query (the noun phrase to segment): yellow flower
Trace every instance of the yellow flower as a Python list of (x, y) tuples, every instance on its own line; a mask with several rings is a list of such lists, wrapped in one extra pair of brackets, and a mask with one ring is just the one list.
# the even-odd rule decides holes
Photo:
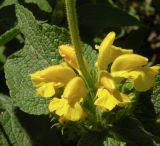
[[(60, 55), (64, 58), (65, 62), (67, 63), (79, 73), (79, 75), (82, 75), (80, 70), (79, 67), (75, 51), (73, 47), (74, 46), (72, 46), (68, 44), (64, 45), (59, 46), (59, 51)], [(86, 66), (87, 66), (87, 62), (86, 62), (85, 58), (83, 58), (85, 65)]]
[[(59, 52), (66, 62), (59, 65), (56, 65), (52, 66), (40, 71), (38, 71), (30, 75), (33, 84), (36, 88), (36, 92), (37, 96), (48, 97), (53, 97), (49, 104), (49, 108), (50, 112), (55, 112), (59, 117), (60, 115), (60, 119), (67, 120), (75, 121), (84, 119), (85, 115), (86, 115), (81, 106), (81, 101), (82, 103), (84, 96), (85, 98), (87, 94), (87, 90), (84, 82), (82, 78), (78, 76), (77, 75), (71, 67), (72, 67), (78, 71), (78, 72), (80, 76), (80, 72), (79, 70), (75, 52), (73, 48), (74, 47), (72, 47), (68, 45), (61, 45), (59, 48)], [(62, 86), (66, 87), (65, 88), (63, 93), (60, 98), (54, 97), (57, 88), (63, 87)]]
[(33, 85), (36, 87), (36, 92), (37, 96), (48, 97), (52, 97), (55, 93), (55, 91), (56, 89), (65, 85), (73, 78), (76, 76), (75, 72), (69, 67), (67, 65), (61, 64), (60, 65), (56, 65), (52, 66), (40, 71), (38, 71), (32, 74), (30, 74)]
[(100, 87), (97, 92), (97, 95), (96, 96), (98, 97), (95, 102), (94, 104), (103, 108), (108, 111), (111, 111), (116, 105), (119, 106), (123, 106), (129, 103), (130, 101), (129, 97), (126, 95), (120, 92), (116, 89), (115, 84), (113, 79), (109, 73), (105, 71), (104, 71), (100, 73), (99, 85)]
[(59, 98), (54, 98), (50, 101), (49, 108), (50, 112), (55, 112), (58, 116), (63, 117), (63, 119), (74, 121), (78, 121), (79, 120), (84, 119), (85, 115), (83, 109), (80, 104), (83, 100), (84, 96), (85, 98), (87, 94), (87, 90), (84, 82), (80, 77), (76, 77), (69, 81), (69, 82), (66, 86), (63, 94), (61, 99)]
[(96, 97), (97, 96), (98, 97), (95, 102), (95, 105), (97, 105), (107, 110), (107, 111), (111, 111), (116, 105), (119, 106), (123, 106), (129, 103), (130, 101), (129, 97), (126, 95), (120, 92), (116, 89), (114, 81), (110, 74), (109, 73), (105, 71), (103, 71), (107, 69), (109, 64), (113, 62), (117, 57), (123, 54), (126, 54), (133, 53), (133, 50), (122, 49), (122, 48), (114, 46), (113, 43), (115, 39), (115, 34), (114, 32), (110, 32), (105, 38), (100, 45), (101, 46), (96, 45), (96, 47), (99, 51), (99, 53), (97, 61), (99, 78), (98, 81), (99, 86)]
[(111, 32), (108, 34), (107, 35), (100, 45), (101, 46), (96, 45), (96, 47), (99, 51), (98, 59), (97, 61), (98, 65), (98, 69), (101, 70), (106, 70), (108, 65), (114, 61), (114, 59), (123, 54), (133, 53), (133, 50), (122, 49), (122, 48), (114, 46), (113, 43), (115, 39), (115, 33), (113, 32)]
[(153, 86), (155, 82), (155, 76), (158, 74), (160, 67), (158, 66), (149, 67), (145, 66), (148, 62), (148, 59), (145, 57), (135, 54), (125, 54), (116, 58), (111, 67), (111, 75), (116, 78), (123, 78), (121, 79), (127, 78), (133, 80), (134, 86), (137, 91), (146, 91), (153, 87)]
[(78, 64), (75, 52), (73, 47), (72, 46), (67, 44), (68, 45), (63, 45), (59, 46), (59, 54), (63, 57), (65, 61), (75, 69), (76, 69), (80, 68), (78, 66)]

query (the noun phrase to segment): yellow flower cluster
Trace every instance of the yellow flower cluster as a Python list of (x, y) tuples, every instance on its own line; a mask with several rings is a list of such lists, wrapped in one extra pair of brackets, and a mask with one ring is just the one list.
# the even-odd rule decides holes
[[(100, 107), (106, 111), (110, 111), (116, 106), (124, 106), (130, 102), (130, 98), (116, 89), (116, 82), (120, 82), (125, 79), (128, 79), (132, 81), (135, 89), (138, 91), (143, 92), (148, 90), (153, 87), (155, 80), (155, 76), (157, 75), (160, 68), (159, 66), (147, 67), (148, 59), (145, 57), (135, 54), (134, 55), (132, 50), (124, 49), (114, 46), (113, 43), (115, 39), (115, 32), (110, 32), (105, 38), (100, 45), (101, 46), (96, 45), (96, 47), (99, 51), (98, 59), (97, 60), (96, 65), (98, 69), (98, 80), (96, 84), (97, 88), (96, 98), (95, 99), (94, 104)], [(66, 120), (76, 121), (83, 119), (86, 115), (83, 108), (81, 104), (84, 98), (87, 98), (88, 91), (85, 83), (81, 75), (78, 65), (75, 52), (73, 47), (69, 45), (61, 45), (59, 48), (59, 54), (64, 58), (65, 62), (61, 64), (52, 66), (40, 71), (38, 71), (30, 75), (34, 86), (36, 87), (37, 96), (47, 97), (45, 98), (53, 97), (49, 104), (49, 108), (50, 112), (55, 112), (55, 114)], [(56, 96), (56, 91), (60, 88), (64, 89), (63, 93), (60, 98)], [(110, 72), (107, 66), (111, 64)], [(87, 66), (87, 63), (84, 58), (84, 60)]]
[[(81, 102), (83, 102), (83, 97), (84, 99), (87, 95), (87, 89), (85, 84), (83, 80), (74, 70), (79, 70), (77, 61), (76, 56), (74, 50), (71, 46), (67, 45), (63, 45), (59, 47), (59, 52), (66, 62), (65, 64), (65, 62), (61, 64), (52, 66), (40, 71), (38, 71), (30, 75), (34, 86), (36, 87), (36, 90), (37, 96), (40, 96), (48, 98), (51, 97), (55, 97), (50, 101), (49, 106), (50, 113), (51, 112), (56, 112), (54, 113), (61, 117), (61, 119), (75, 121), (82, 119), (85, 117), (85, 113), (82, 108), (81, 106)], [(59, 98), (55, 96), (56, 92), (59, 88), (64, 88), (64, 91), (60, 98)]]
[[(143, 92), (148, 90), (153, 87), (155, 80), (155, 76), (157, 75), (160, 68), (159, 66), (147, 67), (148, 59), (145, 57), (135, 54), (134, 55), (132, 50), (128, 50), (113, 46), (113, 42), (115, 39), (115, 34), (114, 32), (110, 32), (102, 42), (100, 45), (95, 47), (99, 49), (99, 54), (97, 62), (98, 66), (99, 78), (99, 86), (97, 94), (97, 99), (94, 104), (102, 107), (109, 111), (113, 109), (116, 105), (121, 106), (122, 106), (130, 102), (130, 98), (126, 95), (118, 91), (115, 87), (115, 82), (120, 82), (125, 79), (128, 79), (132, 81), (135, 89), (138, 91)], [(108, 68), (109, 63), (110, 65), (111, 63), (110, 74), (105, 70), (108, 69)]]

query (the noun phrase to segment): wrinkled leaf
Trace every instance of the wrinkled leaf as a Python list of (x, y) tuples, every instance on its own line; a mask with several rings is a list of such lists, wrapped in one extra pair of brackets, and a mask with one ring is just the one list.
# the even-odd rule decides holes
[(5, 95), (0, 94), (0, 110), (1, 108), (0, 117), (0, 141), (2, 137), (3, 139), (4, 140), (0, 142), (2, 145), (0, 146), (5, 146), (9, 145), (16, 146), (32, 146), (29, 136), (27, 134), (20, 124), (17, 118), (14, 113), (14, 108), (11, 99), (7, 96), (3, 96)]

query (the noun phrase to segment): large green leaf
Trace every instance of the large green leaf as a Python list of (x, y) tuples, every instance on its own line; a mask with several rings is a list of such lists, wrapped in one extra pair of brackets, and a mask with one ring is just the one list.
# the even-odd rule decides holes
[(46, 26), (43, 26), (38, 23), (35, 19), (31, 12), (20, 5), (16, 5), (16, 12), (18, 20), (18, 25), (21, 32), (23, 33), (26, 40), (26, 44), (23, 49), (16, 53), (11, 56), (6, 63), (5, 68), (7, 83), (10, 89), (10, 93), (12, 98), (13, 98), (15, 105), (19, 107), (24, 111), (33, 114), (48, 114), (47, 100), (43, 98), (36, 97), (35, 94), (35, 90), (33, 89), (29, 74), (35, 72), (35, 71), (43, 68), (53, 64), (57, 64), (60, 58), (58, 54), (58, 50), (57, 50), (59, 43), (64, 43), (68, 42), (69, 36), (67, 32), (63, 29), (53, 26), (51, 32), (51, 29)]
[[(29, 74), (46, 67), (52, 65), (60, 63), (61, 58), (58, 53), (58, 45), (63, 44), (70, 43), (69, 35), (66, 30), (55, 26), (51, 26), (46, 24), (41, 24), (37, 22), (31, 12), (27, 9), (20, 5), (16, 5), (16, 12), (18, 20), (18, 25), (20, 30), (23, 34), (26, 40), (24, 41), (26, 42), (24, 48), (18, 52), (12, 55), (7, 61), (5, 65), (5, 72), (8, 86), (10, 90), (10, 94), (13, 99), (15, 105), (19, 107), (22, 110), (28, 113), (37, 115), (44, 114), (48, 114), (48, 100), (40, 97), (36, 97), (35, 93), (35, 89), (33, 88)], [(96, 52), (91, 50), (93, 49), (87, 45), (83, 44), (84, 49), (84, 53), (89, 63), (89, 65), (93, 67), (96, 59)]]
[(86, 4), (88, 5), (84, 5), (79, 8), (79, 21), (82, 26), (86, 26), (90, 28), (100, 28), (100, 29), (108, 27), (118, 27), (129, 26), (140, 25), (140, 23), (137, 19), (123, 11), (121, 9), (115, 8), (110, 7), (104, 4), (100, 4), (92, 5)]
[(44, 67), (44, 66), (48, 66), (48, 62), (39, 55), (41, 54), (36, 53), (36, 51), (32, 46), (28, 44), (29, 45), (26, 44), (23, 49), (11, 56), (7, 61), (5, 66), (5, 70), (7, 82), (8, 86), (10, 90), (10, 94), (13, 99), (15, 106), (21, 107), (20, 108), (20, 109), (26, 112), (33, 114), (38, 114), (36, 115), (42, 114), (46, 114), (48, 113), (47, 102), (44, 98), (36, 97), (35, 95), (35, 91), (32, 86), (31, 80), (30, 79), (29, 74), (34, 71)]
[(32, 145), (29, 137), (25, 131), (20, 124), (17, 118), (14, 113), (14, 108), (11, 99), (7, 96), (0, 94), (0, 107), (1, 111), (0, 116), (0, 145), (2, 146), (6, 146), (10, 145), (15, 146), (30, 146)]

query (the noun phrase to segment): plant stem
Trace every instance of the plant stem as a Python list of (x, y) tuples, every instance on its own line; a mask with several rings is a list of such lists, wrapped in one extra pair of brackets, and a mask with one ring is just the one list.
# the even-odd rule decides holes
[(94, 88), (94, 84), (91, 76), (86, 66), (83, 58), (82, 51), (80, 43), (80, 39), (78, 26), (78, 22), (76, 10), (76, 0), (65, 0), (66, 5), (67, 17), (68, 22), (69, 26), (70, 33), (73, 46), (74, 46), (77, 59), (79, 67), (84, 78), (88, 87), (93, 90)]

